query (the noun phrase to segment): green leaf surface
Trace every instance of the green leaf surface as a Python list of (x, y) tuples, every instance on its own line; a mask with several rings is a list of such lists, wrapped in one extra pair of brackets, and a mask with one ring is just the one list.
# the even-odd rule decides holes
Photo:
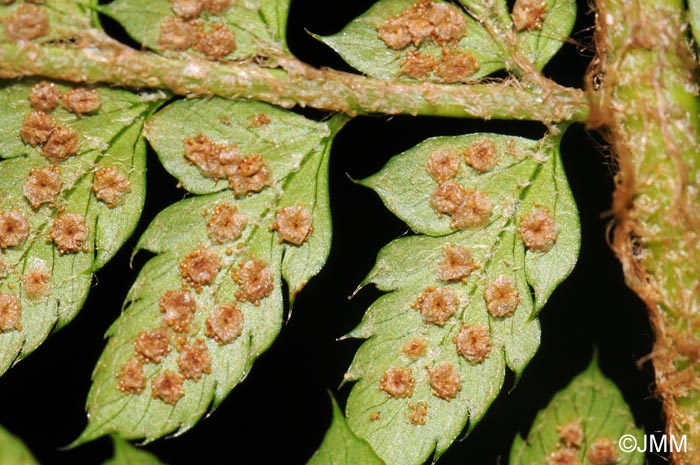
[(117, 436), (113, 436), (114, 456), (102, 465), (165, 465), (157, 457), (134, 446)]
[(612, 450), (618, 465), (640, 465), (644, 463), (644, 454), (638, 451), (624, 452), (618, 448), (618, 440), (625, 435), (632, 435), (641, 446), (643, 439), (643, 431), (637, 428), (631, 411), (619, 390), (612, 381), (603, 376), (595, 359), (586, 370), (575, 378), (568, 386), (556, 394), (545, 409), (539, 412), (526, 439), (516, 436), (510, 455), (510, 465), (529, 465), (535, 463), (549, 463), (553, 454), (571, 454), (583, 465), (603, 462), (592, 462), (589, 458), (597, 448), (606, 443), (607, 450)]
[(696, 46), (700, 41), (700, 0), (688, 0), (687, 4), (688, 6), (688, 15), (692, 33), (695, 40)]
[[(441, 45), (432, 40), (425, 40), (419, 46), (409, 45), (401, 49), (391, 49), (378, 35), (378, 30), (386, 21), (399, 15), (416, 4), (416, 0), (380, 0), (367, 11), (347, 25), (343, 30), (336, 34), (319, 39), (335, 50), (346, 62), (359, 71), (375, 77), (386, 78), (406, 77), (401, 64), (409, 53), (416, 52), (432, 56), (439, 60), (443, 53)], [(473, 73), (464, 75), (464, 81), (476, 80), (504, 68), (501, 46), (493, 40), (488, 31), (475, 20), (455, 7), (451, 7), (464, 19), (466, 33), (460, 40), (447, 47), (456, 52), (469, 52), (478, 64), (478, 70)], [(444, 80), (434, 73), (430, 73), (426, 78), (440, 82)], [(435, 4), (446, 5), (444, 1), (436, 1)]]
[(307, 465), (354, 465), (358, 464), (367, 465), (383, 465), (384, 463), (374, 452), (370, 446), (363, 440), (357, 437), (348, 427), (343, 414), (337, 404), (336, 400), (332, 397), (333, 417), (332, 422), (326, 434), (320, 447), (307, 463)]
[(20, 439), (12, 434), (2, 427), (0, 427), (0, 465), (38, 465), (38, 462)]
[[(490, 134), (473, 134), (465, 136), (432, 138), (390, 160), (380, 172), (361, 182), (377, 191), (389, 209), (405, 220), (418, 235), (396, 239), (380, 252), (375, 266), (363, 284), (373, 284), (386, 293), (371, 306), (360, 325), (349, 336), (369, 339), (361, 346), (346, 376), (357, 381), (348, 399), (347, 416), (351, 430), (367, 441), (387, 464), (421, 464), (434, 453), (438, 458), (459, 435), (469, 419), (470, 430), (477, 424), (501, 389), (507, 366), (519, 377), (539, 346), (540, 330), (536, 316), (557, 284), (572, 271), (579, 249), (579, 220), (562, 168), (558, 150), (559, 136), (548, 136), (540, 141)], [(430, 200), (440, 184), (427, 171), (438, 155), (447, 153), (454, 162), (451, 180), (441, 179), (441, 184), (451, 182), (486, 195), (492, 207), (481, 223), (455, 230), (447, 213), (439, 217)], [(534, 251), (524, 243), (521, 230), (522, 219), (535, 210), (547, 210), (556, 228), (556, 240), (547, 251)], [(465, 326), (485, 330), (491, 347), (485, 359), (469, 359), (459, 353), (455, 341)], [(393, 369), (410, 370), (413, 391), (402, 397), (388, 392), (383, 381)], [(483, 173), (465, 163), (465, 154), (480, 146), (492, 147), (493, 163)], [(431, 384), (432, 370), (449, 363), (460, 389), (439, 397), (441, 379), (435, 374), (435, 386)], [(456, 263), (445, 258), (449, 250), (467, 250), (470, 271), (453, 275), (447, 273)], [(426, 314), (435, 309), (451, 308), (454, 313), (437, 322)], [(494, 295), (513, 300), (504, 315), (490, 308), (500, 302)], [(450, 295), (434, 306), (421, 304), (435, 291)], [(510, 283), (503, 288), (495, 285), (504, 280)]]
[[(229, 60), (240, 60), (262, 55), (268, 56), (280, 53), (286, 48), (286, 23), (289, 7), (289, 0), (266, 0), (264, 1), (241, 1), (231, 2), (231, 6), (220, 14), (203, 11), (194, 18), (185, 22), (192, 27), (193, 32), (201, 25), (206, 31), (213, 24), (222, 25), (234, 34), (235, 49), (220, 59)], [(150, 0), (146, 2), (139, 0), (115, 0), (99, 9), (120, 23), (131, 37), (147, 48), (162, 53), (207, 56), (196, 50), (196, 32), (192, 37), (192, 45), (183, 51), (173, 51), (163, 44), (161, 38), (163, 22), (173, 20), (176, 16), (169, 0)]]
[[(0, 210), (5, 215), (19, 215), (28, 221), (29, 229), (25, 239), (12, 246), (0, 249), (0, 262), (3, 266), (0, 275), (0, 292), (5, 300), (18, 298), (21, 314), (19, 324), (0, 333), (0, 374), (38, 347), (49, 334), (70, 322), (80, 309), (89, 289), (93, 273), (107, 262), (132, 233), (138, 221), (145, 196), (145, 167), (146, 145), (141, 135), (144, 119), (160, 103), (156, 95), (137, 94), (103, 87), (95, 88), (102, 104), (98, 110), (86, 115), (76, 115), (59, 106), (50, 113), (57, 125), (76, 130), (79, 143), (76, 154), (61, 161), (51, 161), (41, 154), (41, 149), (24, 143), (20, 135), (23, 119), (31, 110), (28, 98), (33, 82), (5, 83), (0, 87), (0, 157), (4, 159), (0, 164)], [(52, 237), (57, 221), (65, 214), (80, 215), (88, 234), (78, 248), (64, 253)], [(110, 206), (93, 191), (98, 174), (102, 169), (116, 169), (128, 182), (119, 201)], [(30, 174), (39, 170), (54, 170), (60, 180), (53, 201), (34, 206), (29, 199), (46, 188), (29, 186)], [(62, 95), (71, 88), (63, 85), (55, 85)]]
[(577, 7), (576, 0), (547, 0), (541, 27), (530, 30), (523, 30), (517, 33), (518, 49), (539, 71), (545, 66), (568, 39), (576, 20)]
[[(208, 114), (212, 124), (208, 126), (220, 143), (234, 144), (247, 154), (261, 152), (270, 170), (269, 185), (260, 192), (237, 197), (230, 188), (182, 200), (161, 212), (152, 222), (141, 238), (137, 247), (157, 254), (142, 269), (128, 296), (124, 312), (108, 331), (109, 342), (96, 367), (88, 403), (89, 423), (78, 444), (112, 432), (129, 439), (154, 440), (173, 432), (182, 433), (221, 403), (231, 390), (247, 376), (255, 359), (270, 346), (281, 329), (284, 313), (282, 279), (287, 279), (291, 300), (306, 282), (320, 270), (329, 252), (331, 230), (326, 187), (329, 149), (333, 135), (345, 117), (338, 117), (326, 124), (307, 121), (302, 117), (261, 104), (213, 99), (206, 101), (181, 101), (155, 115), (148, 125), (148, 137), (163, 159), (179, 149), (179, 156), (168, 164), (177, 175), (186, 164), (182, 140), (188, 134), (179, 129), (179, 142), (172, 139), (172, 128), (183, 115)], [(140, 392), (132, 393), (119, 389), (121, 380), (116, 377), (128, 362), (136, 363), (135, 341), (143, 332), (161, 329), (167, 333), (169, 352), (159, 363), (143, 363), (144, 377)], [(183, 396), (170, 403), (154, 397), (153, 380), (167, 372), (187, 374), (178, 361), (185, 347), (201, 341), (210, 360), (210, 373), (203, 372), (201, 378), (186, 378), (182, 384)], [(313, 229), (300, 246), (282, 240), (281, 230), (275, 230), (281, 208), (303, 206), (312, 219)], [(196, 309), (186, 329), (178, 329), (166, 321), (159, 307), (166, 293), (184, 288), (196, 303)], [(241, 334), (224, 342), (211, 331), (210, 318), (222, 305), (234, 304), (243, 317)], [(182, 272), (180, 267), (191, 262), (190, 254), (199, 249), (215, 254), (221, 264), (208, 283), (197, 285)], [(247, 219), (239, 237), (217, 241), (210, 224), (223, 205), (234, 208)], [(265, 149), (279, 138), (272, 133), (287, 124), (287, 134), (302, 128), (314, 128), (306, 133), (305, 152)], [(252, 299), (246, 296), (244, 264), (261, 260), (269, 275), (252, 274), (254, 283), (264, 283), (267, 292)], [(247, 127), (251, 117), (262, 109), (271, 120), (267, 125)], [(187, 185), (197, 185), (196, 175), (209, 182), (201, 173), (186, 174)], [(228, 116), (226, 124), (221, 123), (220, 115)]]

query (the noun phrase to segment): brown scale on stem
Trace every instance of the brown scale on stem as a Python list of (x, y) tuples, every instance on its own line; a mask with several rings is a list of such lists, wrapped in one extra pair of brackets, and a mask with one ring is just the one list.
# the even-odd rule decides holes
[(17, 40), (32, 40), (47, 35), (50, 29), (49, 19), (45, 9), (34, 5), (26, 4), (22, 4), (17, 9), (6, 21), (4, 25), (5, 34), (12, 39)]

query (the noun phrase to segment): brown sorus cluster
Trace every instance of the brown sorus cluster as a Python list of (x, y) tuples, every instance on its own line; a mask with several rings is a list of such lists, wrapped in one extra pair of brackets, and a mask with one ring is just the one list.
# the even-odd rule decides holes
[(224, 14), (231, 6), (231, 0), (170, 0), (171, 6), (174, 13), (178, 16), (185, 19), (192, 19), (198, 17), (203, 10), (215, 14)]
[(585, 436), (579, 420), (574, 420), (562, 426), (557, 426), (556, 429), (560, 439), (566, 446), (580, 448), (583, 443)]
[(246, 127), (250, 128), (261, 127), (267, 125), (271, 123), (271, 118), (270, 120), (269, 116), (264, 113), (259, 113), (252, 118), (250, 124)]
[(402, 348), (402, 352), (407, 356), (413, 360), (415, 360), (424, 355), (426, 351), (426, 345), (424, 340), (419, 338), (414, 338), (407, 342)]
[(209, 236), (214, 242), (220, 244), (237, 240), (242, 236), (242, 233), (248, 222), (248, 217), (239, 211), (237, 205), (225, 204), (220, 204), (215, 207), (213, 214), (207, 223)]
[(158, 41), (159, 46), (165, 50), (182, 51), (192, 49), (203, 54), (208, 58), (216, 60), (223, 58), (233, 52), (237, 47), (235, 35), (225, 24), (216, 22), (206, 22), (198, 19), (203, 10), (215, 14), (223, 14), (231, 5), (231, 0), (171, 0), (171, 6), (176, 17), (165, 17), (160, 25), (160, 33)]
[(61, 254), (78, 252), (82, 250), (88, 238), (89, 230), (86, 224), (84, 217), (78, 214), (70, 213), (59, 215), (54, 221), (50, 234), (50, 238), (57, 246)]
[(461, 162), (459, 154), (452, 150), (448, 149), (439, 149), (432, 153), (429, 157), (426, 167), (428, 174), (439, 183), (453, 179), (459, 172), (461, 167)]
[(61, 191), (63, 184), (60, 168), (54, 164), (43, 168), (34, 168), (30, 169), (22, 192), (33, 208), (38, 208), (45, 203), (54, 206), (57, 198)]
[(118, 390), (126, 394), (138, 394), (142, 392), (146, 385), (146, 379), (144, 369), (142, 363), (137, 359), (132, 358), (122, 366), (121, 370), (116, 376), (119, 381), (117, 387)]
[(22, 245), (26, 240), (29, 234), (30, 225), (26, 216), (17, 209), (8, 211), (0, 210), (0, 248), (5, 249)]
[(205, 374), (211, 374), (211, 356), (203, 340), (199, 339), (193, 343), (187, 344), (183, 347), (177, 360), (179, 370), (185, 379), (190, 379), (197, 381)]
[(95, 172), (95, 178), (92, 187), (95, 197), (106, 204), (109, 208), (113, 208), (122, 202), (124, 198), (131, 188), (131, 184), (127, 176), (123, 173), (115, 166), (101, 168)]
[(21, 330), (22, 328), (20, 321), (21, 317), (21, 302), (17, 295), (0, 292), (0, 332), (5, 332), (13, 330)]
[(221, 344), (227, 344), (233, 342), (242, 334), (244, 323), (244, 317), (243, 313), (235, 303), (219, 304), (212, 311), (206, 322), (206, 335), (214, 339)]
[(182, 278), (199, 293), (203, 286), (211, 284), (221, 269), (221, 260), (218, 254), (214, 251), (205, 247), (201, 247), (189, 253), (182, 261), (179, 266)]
[(578, 454), (576, 449), (568, 447), (558, 447), (558, 448), (550, 454), (547, 458), (547, 465), (581, 465), (581, 463), (577, 457)]
[(513, 7), (512, 16), (513, 21), (516, 31), (529, 31), (539, 29), (541, 30), (547, 10), (546, 0), (516, 0)]
[(425, 421), (428, 411), (429, 404), (425, 401), (420, 401), (416, 403), (410, 402), (408, 403), (409, 413), (409, 422), (414, 425), (419, 426), (425, 425)]
[(491, 349), (491, 339), (488, 327), (481, 325), (468, 325), (464, 324), (461, 328), (457, 335), (453, 339), (458, 353), (468, 361), (474, 363), (481, 363), (490, 355)]
[(45, 263), (41, 260), (35, 260), (29, 267), (25, 273), (21, 276), (20, 280), (22, 284), (22, 288), (26, 296), (30, 299), (35, 299), (44, 295), (48, 289), (51, 275)]
[(185, 19), (193, 19), (198, 17), (201, 13), (203, 9), (202, 0), (170, 0), (171, 6), (174, 13), (179, 17)]
[(62, 161), (78, 153), (79, 145), (79, 138), (77, 132), (71, 128), (59, 125), (52, 129), (47, 140), (42, 144), (41, 153), (52, 162)]
[(474, 263), (470, 250), (466, 247), (447, 244), (443, 249), (443, 259), (438, 265), (436, 270), (438, 278), (443, 281), (450, 282), (458, 281), (465, 282), (474, 270), (479, 269), (478, 265)]
[(80, 147), (80, 142), (78, 134), (75, 130), (69, 127), (57, 124), (56, 120), (47, 113), (55, 109), (62, 98), (64, 108), (76, 114), (85, 114), (97, 111), (101, 105), (101, 97), (97, 91), (84, 88), (74, 88), (61, 97), (61, 93), (55, 84), (43, 81), (32, 87), (29, 96), (29, 101), (33, 111), (25, 115), (20, 131), (20, 136), (24, 142), (34, 147), (41, 147), (41, 154), (54, 163), (62, 161), (73, 155), (77, 154)]
[(269, 169), (260, 155), (253, 155), (245, 157), (235, 144), (230, 145), (214, 142), (205, 135), (200, 133), (193, 138), (185, 138), (183, 142), (185, 147), (185, 156), (189, 162), (197, 166), (205, 176), (217, 179), (227, 178), (230, 186), (234, 191), (236, 195), (248, 194), (261, 191), (269, 183)]
[(388, 19), (377, 28), (378, 37), (390, 48), (400, 50), (412, 45), (418, 47), (425, 41), (430, 40), (440, 44), (459, 41), (466, 33), (466, 21), (464, 15), (454, 6), (436, 3), (431, 0), (420, 0), (414, 5), (394, 17)]
[(195, 37), (195, 41), (191, 48), (199, 52), (211, 59), (220, 59), (228, 55), (234, 51), (237, 46), (234, 34), (230, 29), (223, 24), (219, 23), (212, 23), (208, 25), (198, 23)]
[(480, 69), (480, 66), (472, 54), (467, 51), (462, 51), (447, 47), (443, 47), (440, 57), (438, 58), (428, 53), (422, 53), (416, 50), (411, 50), (401, 59), (400, 66), (401, 74), (416, 79), (421, 79), (429, 77), (433, 74), (441, 81), (447, 83), (466, 83), (472, 81), (472, 75)]
[(278, 210), (275, 221), (270, 229), (277, 231), (280, 243), (285, 242), (295, 245), (302, 245), (313, 232), (313, 219), (307, 208), (302, 205), (284, 207)]
[(160, 363), (170, 352), (170, 342), (167, 334), (165, 330), (161, 328), (149, 331), (144, 331), (140, 332), (134, 342), (135, 352), (136, 356), (144, 363)]
[(265, 261), (253, 258), (239, 264), (239, 269), (232, 269), (232, 276), (234, 280), (240, 287), (239, 298), (253, 303), (258, 304), (260, 300), (270, 295), (274, 288), (274, 277), (272, 271)]
[(33, 109), (44, 112), (50, 112), (57, 107), (61, 100), (61, 95), (60, 91), (56, 85), (49, 82), (43, 81), (36, 84), (31, 90), (29, 96), (30, 104)]
[(454, 229), (466, 229), (470, 227), (481, 225), (488, 220), (493, 209), (493, 204), (485, 193), (472, 189), (466, 189), (462, 185), (452, 181), (447, 181), (440, 184), (431, 196), (431, 204), (439, 214), (446, 214), (451, 215), (452, 219), (450, 226)]
[(598, 438), (589, 445), (586, 455), (591, 465), (613, 465), (618, 463), (618, 455), (616, 446), (613, 442), (606, 438)]
[(512, 315), (520, 302), (520, 297), (511, 278), (501, 275), (487, 285), (484, 296), (489, 314), (494, 317), (504, 317)]
[(433, 393), (437, 397), (448, 401), (456, 397), (459, 392), (462, 388), (460, 377), (458, 372), (450, 362), (444, 362), (432, 368), (426, 367)]
[(417, 299), (412, 305), (413, 308), (419, 311), (423, 316), (425, 323), (433, 324), (441, 326), (445, 325), (448, 319), (454, 315), (458, 309), (459, 303), (459, 299), (452, 289), (428, 287)]
[(34, 110), (24, 116), (23, 124), (20, 129), (20, 136), (24, 142), (32, 146), (37, 146), (45, 144), (48, 140), (51, 133), (57, 126), (55, 119), (42, 111)]
[(159, 399), (168, 404), (175, 405), (180, 398), (184, 396), (184, 390), (183, 386), (184, 378), (180, 375), (170, 370), (164, 370), (162, 373), (153, 378), (151, 383), (152, 397), (155, 399)]
[(165, 325), (172, 328), (177, 332), (187, 332), (191, 323), (197, 308), (195, 298), (189, 291), (183, 290), (169, 290), (164, 293), (159, 302), (160, 311), (164, 314), (163, 318)]
[(494, 141), (488, 139), (484, 139), (473, 144), (466, 149), (464, 153), (465, 162), (474, 169), (482, 173), (492, 170), (496, 163), (496, 146)]
[(411, 369), (395, 366), (386, 371), (380, 380), (380, 389), (386, 393), (389, 397), (396, 398), (408, 398), (412, 396), (415, 383), (415, 379), (411, 376)]
[(49, 19), (45, 9), (29, 4), (22, 4), (17, 9), (6, 21), (4, 28), (5, 34), (10, 38), (16, 40), (32, 40), (47, 35), (50, 29)]
[(526, 247), (530, 250), (536, 252), (548, 252), (557, 240), (557, 227), (548, 208), (540, 208), (531, 211), (520, 218), (519, 231), (521, 237)]
[(94, 89), (78, 88), (74, 88), (64, 94), (62, 103), (64, 108), (73, 113), (78, 114), (85, 114), (97, 111), (101, 105), (101, 98), (98, 92)]

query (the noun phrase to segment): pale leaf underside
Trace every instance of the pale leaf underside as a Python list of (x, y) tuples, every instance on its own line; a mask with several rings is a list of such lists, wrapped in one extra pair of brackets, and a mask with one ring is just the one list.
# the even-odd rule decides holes
[[(395, 240), (380, 252), (376, 265), (365, 281), (388, 293), (374, 303), (352, 336), (366, 338), (348, 371), (348, 379), (357, 380), (347, 404), (348, 423), (356, 434), (368, 441), (387, 464), (420, 464), (432, 454), (441, 455), (470, 420), (470, 428), (477, 424), (502, 387), (506, 365), (519, 376), (539, 346), (540, 329), (536, 316), (557, 284), (572, 270), (579, 250), (579, 226), (577, 212), (558, 156), (558, 137), (547, 137), (540, 142), (491, 134), (474, 134), (466, 136), (432, 138), (393, 158), (383, 170), (362, 182), (377, 191), (388, 208), (409, 224), (418, 235)], [(478, 224), (455, 226), (459, 214), (438, 214), (433, 203), (440, 186), (450, 184), (487, 200)], [(485, 351), (468, 342), (461, 354), (455, 341), (462, 333), (491, 346)], [(492, 157), (492, 164), (480, 165), (466, 154), (474, 152)], [(445, 259), (449, 250), (465, 252), (469, 258)], [(545, 239), (546, 247), (536, 251), (534, 238)], [(530, 224), (533, 213), (545, 223)], [(461, 263), (469, 271), (454, 271)], [(435, 174), (450, 175), (436, 182)], [(481, 172), (471, 165), (488, 168)]]
[[(283, 324), (283, 278), (287, 281), (292, 299), (308, 279), (319, 271), (329, 252), (331, 230), (327, 193), (327, 163), (332, 133), (339, 128), (339, 120), (320, 124), (265, 104), (216, 99), (204, 101), (178, 101), (154, 116), (147, 124), (147, 136), (164, 164), (186, 188), (205, 194), (180, 201), (158, 214), (141, 238), (138, 247), (158, 254), (145, 265), (129, 294), (124, 312), (109, 331), (109, 342), (97, 366), (88, 403), (89, 424), (79, 443), (112, 432), (126, 438), (153, 440), (170, 433), (186, 431), (218, 404), (248, 373), (254, 360), (271, 344)], [(184, 153), (185, 139), (198, 138), (212, 142), (243, 157), (260, 156), (270, 176), (259, 190), (235, 195), (226, 181), (204, 176), (200, 165), (187, 162)], [(167, 292), (185, 292), (197, 307), (184, 329), (168, 323), (161, 309)], [(298, 245), (284, 238), (279, 211), (301, 208), (312, 225)], [(161, 361), (145, 360), (135, 342), (145, 331), (162, 331), (168, 341)], [(220, 236), (238, 220), (229, 221), (222, 229), (212, 224), (224, 207), (246, 221), (238, 224), (238, 233), (227, 239)], [(124, 376), (117, 377), (129, 362), (144, 370), (135, 390), (124, 389)], [(183, 365), (184, 353), (199, 343), (199, 362)], [(215, 313), (225, 306), (231, 309), (229, 323), (212, 324)], [(187, 275), (182, 268), (193, 264), (192, 253), (204, 252), (209, 258), (192, 267), (196, 272)], [(154, 384), (168, 372), (176, 393)], [(239, 326), (237, 334), (230, 338), (215, 329), (230, 324)], [(252, 262), (261, 265), (256, 272), (245, 271)], [(197, 282), (198, 273), (203, 272), (207, 280)]]
[[(595, 465), (603, 463), (614, 463), (618, 465), (640, 465), (644, 463), (644, 453), (638, 451), (624, 452), (618, 448), (618, 440), (626, 435), (631, 435), (641, 445), (643, 441), (643, 431), (637, 428), (630, 409), (615, 384), (603, 376), (594, 360), (586, 370), (578, 376), (565, 388), (556, 394), (544, 410), (539, 412), (526, 439), (516, 436), (510, 455), (510, 465), (529, 465), (535, 463), (576, 463), (584, 465)], [(564, 460), (567, 456), (569, 461)]]

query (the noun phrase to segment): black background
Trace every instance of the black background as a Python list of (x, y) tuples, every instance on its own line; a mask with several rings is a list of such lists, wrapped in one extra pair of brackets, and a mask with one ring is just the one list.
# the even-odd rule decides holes
[[(347, 298), (369, 270), (380, 247), (407, 231), (407, 227), (384, 208), (376, 194), (349, 181), (377, 172), (391, 156), (431, 136), (459, 134), (485, 130), (539, 138), (545, 129), (536, 123), (454, 120), (440, 118), (368, 116), (355, 118), (337, 137), (331, 160), (331, 196), (334, 225), (333, 247), (327, 266), (298, 297), (294, 314), (271, 349), (259, 358), (249, 376), (210, 417), (180, 437), (158, 441), (146, 447), (170, 465), (197, 463), (268, 463), (303, 464), (317, 448), (330, 421), (330, 405), (326, 391), (332, 389), (343, 406), (350, 387), (336, 389), (360, 342), (335, 340), (358, 324), (367, 306), (380, 294), (374, 289), (365, 289), (351, 301)], [(541, 314), (542, 346), (512, 393), (513, 375), (508, 373), (503, 391), (479, 426), (464, 441), (457, 441), (439, 462), (443, 464), (505, 464), (515, 433), (526, 433), (537, 411), (589, 363), (597, 347), (602, 370), (620, 387), (638, 422), (649, 434), (664, 428), (659, 402), (653, 397), (653, 370), (650, 363), (637, 363), (650, 352), (653, 338), (643, 304), (625, 287), (620, 267), (605, 241), (614, 169), (602, 141), (579, 124), (570, 128), (563, 141), (564, 162), (581, 215), (583, 243), (578, 265), (566, 282), (556, 291)], [(50, 338), (40, 349), (0, 378), (0, 423), (23, 439), (42, 464), (98, 464), (111, 455), (111, 444), (106, 438), (73, 450), (58, 450), (76, 438), (87, 424), (83, 406), (90, 386), (90, 374), (104, 346), (103, 333), (119, 315), (122, 301), (147, 256), (142, 253), (130, 269), (129, 256), (137, 238), (158, 211), (185, 196), (150, 153), (148, 169), (148, 198), (138, 229), (116, 258), (99, 273), (83, 311), (69, 326)], [(288, 38), (294, 54), (311, 64), (349, 70), (335, 54), (306, 33), (331, 34), (372, 5), (372, 0), (345, 1), (293, 0)], [(591, 54), (593, 16), (585, 1), (579, 1), (579, 15), (572, 41), (548, 65), (545, 72), (562, 84), (580, 87)], [(121, 30), (108, 22), (109, 30), (121, 38)], [(664, 463), (661, 457), (649, 457), (649, 463)], [(315, 117), (324, 116), (317, 112), (306, 112)]]

